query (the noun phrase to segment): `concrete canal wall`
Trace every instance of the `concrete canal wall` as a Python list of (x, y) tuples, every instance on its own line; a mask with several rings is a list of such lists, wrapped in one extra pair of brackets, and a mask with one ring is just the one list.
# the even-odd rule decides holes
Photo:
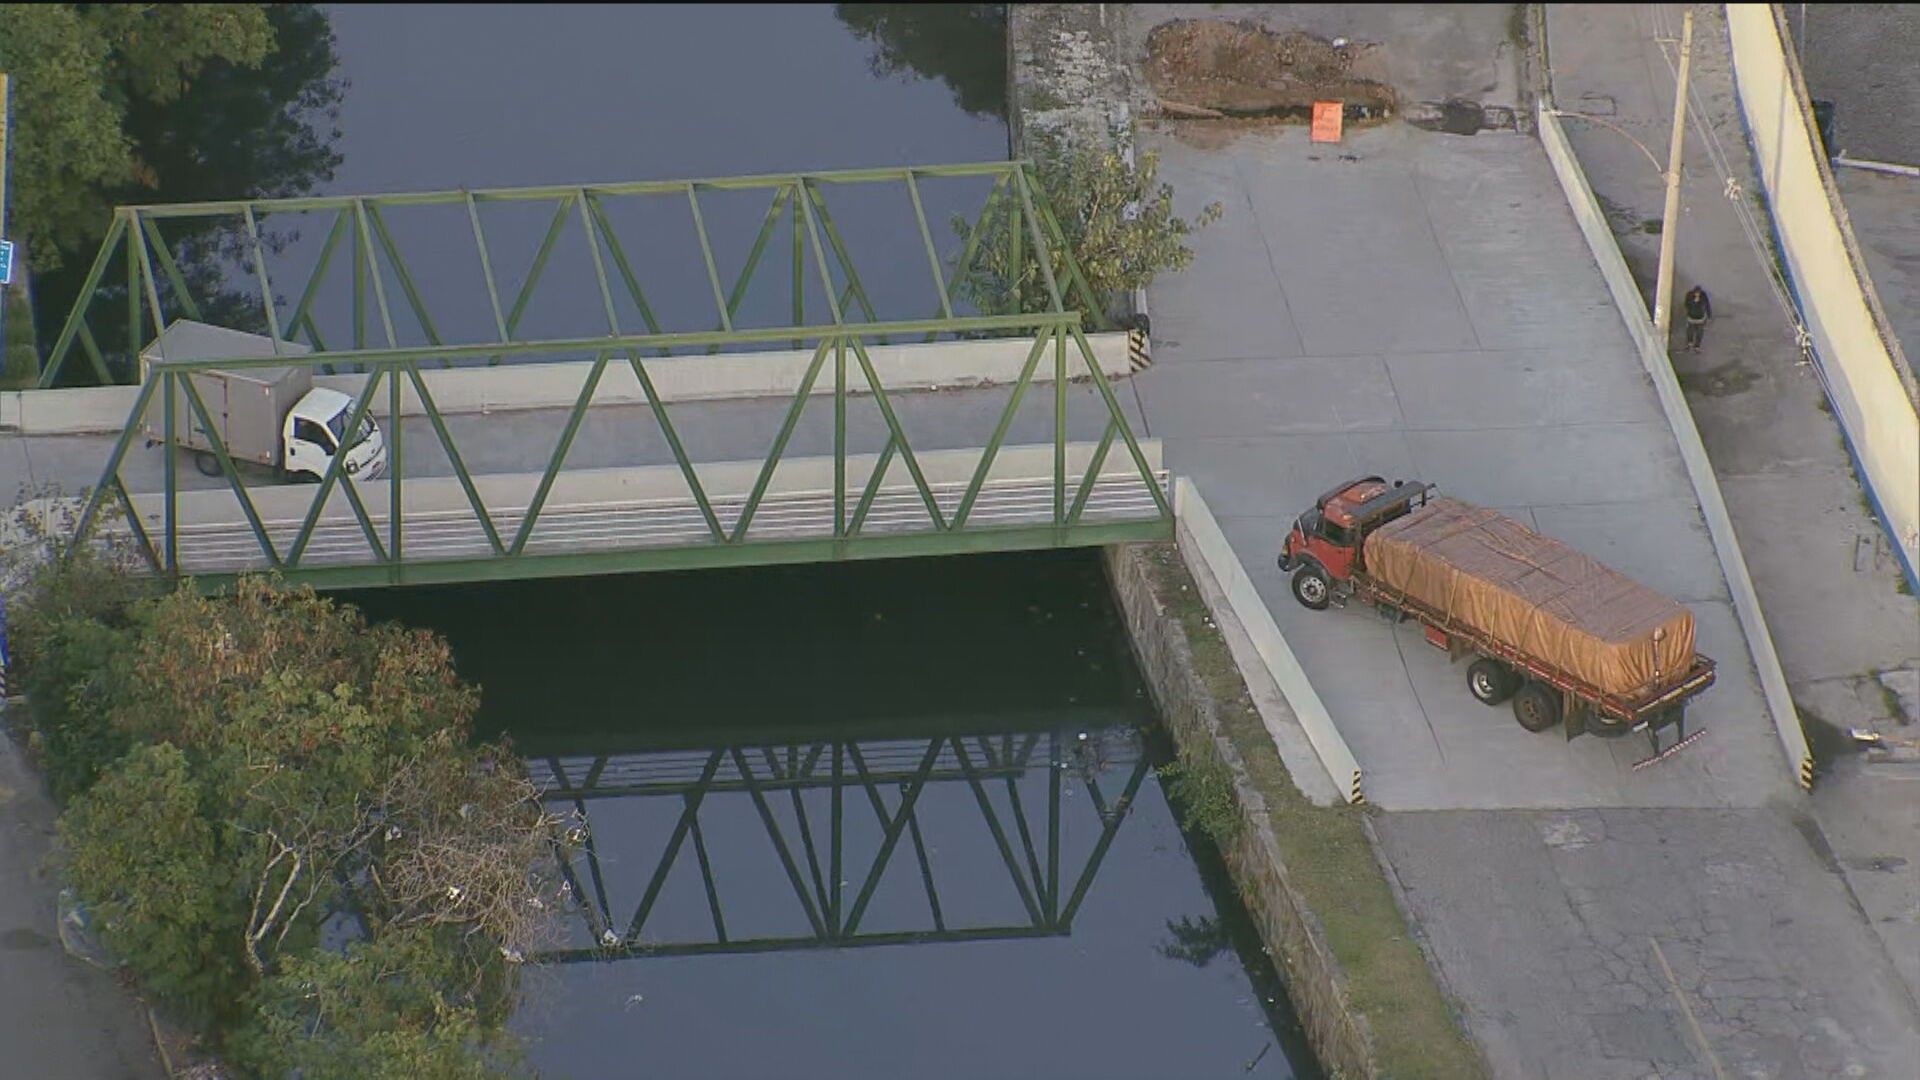
[(1150, 579), (1145, 548), (1129, 545), (1106, 550), (1109, 583), (1123, 616), (1135, 654), (1159, 714), (1184, 758), (1228, 769), (1234, 778), (1235, 806), (1241, 820), (1231, 839), (1220, 843), (1221, 855), (1266, 947), (1275, 960), (1314, 1052), (1333, 1077), (1370, 1077), (1378, 1075), (1366, 1021), (1351, 1007), (1347, 982), (1319, 921), (1291, 879), (1269, 820), (1265, 795), (1255, 786), (1241, 756), (1223, 730), (1216, 700), (1202, 680), (1181, 622), (1159, 601)]

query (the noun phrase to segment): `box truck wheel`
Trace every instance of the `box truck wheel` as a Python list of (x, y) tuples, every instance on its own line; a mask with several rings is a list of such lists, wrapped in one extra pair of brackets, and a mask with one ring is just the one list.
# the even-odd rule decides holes
[(1319, 567), (1310, 563), (1300, 567), (1291, 578), (1291, 587), (1297, 601), (1306, 608), (1317, 611), (1325, 610), (1330, 604), (1331, 590), (1329, 580)]
[(1515, 716), (1522, 727), (1531, 732), (1543, 732), (1556, 726), (1562, 718), (1557, 694), (1550, 688), (1536, 681), (1529, 681), (1514, 694), (1512, 705)]
[(220, 476), (222, 472), (218, 458), (210, 451), (201, 450), (195, 452), (195, 464), (198, 471), (203, 475), (210, 477)]
[(1473, 662), (1467, 672), (1467, 682), (1470, 693), (1483, 704), (1496, 707), (1513, 695), (1518, 679), (1512, 670), (1499, 661), (1483, 657)]

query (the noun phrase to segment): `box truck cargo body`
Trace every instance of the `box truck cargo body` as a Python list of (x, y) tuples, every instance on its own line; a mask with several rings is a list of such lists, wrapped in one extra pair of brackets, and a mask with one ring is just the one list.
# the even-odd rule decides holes
[[(302, 364), (229, 370), (213, 369), (180, 373), (173, 392), (173, 442), (195, 453), (197, 467), (208, 476), (220, 474), (213, 435), (233, 461), (257, 464), (296, 479), (320, 479), (344, 446), (343, 472), (361, 479), (376, 478), (385, 468), (385, 439), (371, 416), (364, 417), (356, 431), (348, 432), (353, 400), (339, 391), (313, 386), (311, 368)], [(174, 323), (140, 355), (143, 380), (163, 372), (167, 364), (191, 361), (258, 359), (309, 354), (307, 346), (282, 341), (277, 355), (271, 338), (183, 320)], [(141, 424), (149, 442), (166, 441), (165, 390), (156, 391), (143, 415)], [(207, 413), (204, 420), (194, 408), (185, 388), (191, 383)]]

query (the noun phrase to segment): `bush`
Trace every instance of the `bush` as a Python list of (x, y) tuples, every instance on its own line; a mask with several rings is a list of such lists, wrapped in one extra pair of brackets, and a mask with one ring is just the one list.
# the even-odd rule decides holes
[[(1076, 306), (1070, 271), (1077, 264), (1100, 310), (1088, 313), (1096, 319), (1106, 318), (1121, 295), (1149, 284), (1158, 273), (1185, 269), (1194, 256), (1183, 240), (1195, 229), (1216, 222), (1223, 212), (1218, 203), (1207, 206), (1192, 224), (1173, 213), (1173, 188), (1157, 181), (1158, 156), (1150, 150), (1139, 155), (1137, 167), (1130, 167), (1117, 152), (1036, 139), (1035, 168), (1037, 182), (1067, 241), (1064, 251), (1049, 242), (1050, 268), (1068, 310)], [(1011, 241), (1017, 192), (994, 201), (975, 224), (956, 217), (951, 225), (962, 241), (977, 244), (971, 264), (957, 268), (959, 292), (980, 312), (988, 314), (1032, 313), (1051, 310), (1051, 298), (1022, 213), (1019, 266), (1014, 266)]]
[(142, 976), (148, 987), (203, 1022), (230, 1011), (246, 984), (238, 943), (242, 914), (233, 867), (220, 849), (216, 826), (204, 816), (205, 792), (194, 779), (184, 753), (169, 745), (140, 747), (73, 803), (57, 824), (69, 882), (93, 908), (104, 942)]
[(320, 951), (289, 959), (280, 971), (266, 980), (255, 996), (253, 1017), (235, 1036), (231, 1043), (233, 1060), (266, 1077), (298, 1076), (305, 1080), (483, 1080), (511, 1075), (512, 1049), (490, 1035), (490, 1026), (482, 1020), (483, 1003), (464, 982), (460, 965), (449, 962), (450, 950), (429, 930), (405, 930), (350, 946), (344, 954)]

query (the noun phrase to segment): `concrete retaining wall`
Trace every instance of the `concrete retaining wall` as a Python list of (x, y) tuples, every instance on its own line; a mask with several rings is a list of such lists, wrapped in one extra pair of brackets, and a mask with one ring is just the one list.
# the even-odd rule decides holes
[[(1015, 383), (1034, 342), (1018, 338), (870, 346), (867, 350), (882, 387), (890, 392), (987, 387)], [(423, 380), (442, 413), (472, 413), (523, 409), (572, 408), (593, 364), (587, 361), (423, 370)], [(797, 392), (814, 354), (809, 350), (647, 359), (647, 370), (663, 402), (789, 398)], [(136, 386), (18, 391), (0, 394), (0, 426), (31, 435), (117, 433), (125, 424), (140, 390)], [(618, 357), (608, 365), (592, 401), (597, 405), (645, 404), (645, 397), (630, 365)], [(1126, 332), (1087, 334), (1098, 368), (1110, 378), (1133, 374)], [(364, 386), (366, 375), (317, 376), (315, 382), (356, 396)], [(854, 394), (871, 392), (864, 373), (850, 352), (847, 385)], [(834, 392), (831, 355), (811, 390), (815, 396)], [(402, 415), (422, 415), (422, 406), (410, 383), (403, 383)], [(1087, 374), (1077, 346), (1069, 341), (1067, 356), (1069, 379)], [(1047, 383), (1055, 378), (1051, 349), (1036, 366), (1034, 382)], [(383, 385), (370, 406), (376, 417), (390, 414), (388, 394)]]
[(1161, 606), (1153, 591), (1142, 547), (1124, 546), (1107, 549), (1106, 562), (1111, 589), (1121, 610), (1139, 662), (1160, 715), (1176, 743), (1193, 759), (1225, 766), (1233, 773), (1242, 826), (1231, 841), (1221, 845), (1221, 854), (1269, 953), (1274, 956), (1310, 1045), (1331, 1076), (1362, 1079), (1378, 1075), (1366, 1022), (1350, 1007), (1346, 980), (1317, 920), (1291, 882), (1268, 819), (1264, 798), (1251, 782), (1243, 762), (1222, 729), (1212, 699), (1193, 667), (1191, 650), (1178, 620)]
[(1270, 612), (1194, 484), (1187, 477), (1175, 477), (1173, 487), (1178, 546), (1186, 563), (1204, 567), (1251, 641), (1258, 656), (1286, 698), (1330, 778), (1347, 802), (1363, 803), (1361, 767), (1280, 631)]
[(1606, 281), (1671, 428), (1696, 495), (1783, 749), (1803, 788), (1811, 785), (1813, 760), (1716, 477), (1666, 350), (1659, 338), (1615, 238), (1560, 125), (1544, 101), (1537, 108), (1537, 134), (1557, 176), (1578, 225)]
[(1896, 360), (1894, 338), (1863, 268), (1844, 210), (1817, 144), (1801, 72), (1786, 45), (1774, 5), (1728, 4), (1727, 13), (1736, 87), (1780, 250), (1832, 404), (1879, 517), (1890, 529), (1908, 581), (1920, 587), (1920, 426), (1913, 388)]

